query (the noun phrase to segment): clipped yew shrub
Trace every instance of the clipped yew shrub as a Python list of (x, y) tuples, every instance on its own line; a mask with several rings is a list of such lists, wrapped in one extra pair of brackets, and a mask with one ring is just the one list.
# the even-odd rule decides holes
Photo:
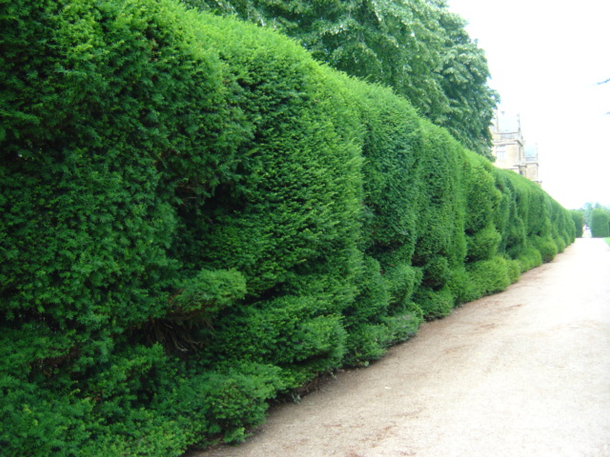
[(189, 11), (173, 0), (17, 0), (0, 2), (0, 98), (2, 105), (0, 129), (0, 254), (0, 447), (6, 456), (180, 456), (188, 447), (240, 441), (264, 419), (270, 400), (299, 394), (318, 376), (346, 365), (361, 366), (382, 356), (388, 347), (413, 335), (424, 320), (444, 317), (457, 305), (503, 289), (526, 270), (551, 259), (575, 239), (572, 217), (538, 186), (511, 172), (503, 171), (465, 149), (445, 131), (421, 119), (409, 103), (386, 88), (352, 79), (315, 62), (299, 45), (276, 33), (237, 21)]
[(364, 127), (361, 143), (363, 162), (363, 187), (361, 220), (362, 224), (360, 245), (363, 253), (363, 266), (357, 279), (358, 295), (344, 311), (344, 321), (348, 332), (347, 349), (347, 361), (351, 364), (365, 363), (382, 355), (387, 347), (394, 342), (401, 341), (414, 334), (422, 321), (421, 309), (413, 300), (413, 294), (421, 282), (422, 270), (412, 265), (412, 259), (415, 249), (418, 214), (420, 209), (418, 197), (419, 182), (416, 173), (419, 168), (419, 154), (422, 148), (421, 121), (409, 103), (385, 88), (344, 79), (355, 99), (360, 124)]
[(2, 252), (7, 261), (2, 270), (2, 351), (6, 353), (1, 372), (3, 430), (0, 441), (7, 455), (177, 455), (191, 443), (242, 440), (246, 429), (261, 422), (267, 399), (307, 382), (318, 373), (341, 365), (347, 337), (340, 316), (356, 295), (362, 255), (358, 248), (362, 186), (359, 138), (362, 129), (333, 73), (314, 63), (300, 47), (281, 37), (243, 24), (189, 12), (172, 1), (83, 1), (14, 2), (2, 10), (3, 80), (8, 81), (1, 95), (11, 109), (4, 114), (2, 142)]
[(590, 218), (591, 222), (590, 226), (591, 232), (592, 237), (606, 237), (610, 236), (610, 213), (608, 210), (601, 208), (596, 208), (592, 210)]
[(575, 227), (575, 238), (579, 238), (583, 237), (584, 217), (584, 212), (581, 210), (570, 210), (570, 214), (574, 223)]

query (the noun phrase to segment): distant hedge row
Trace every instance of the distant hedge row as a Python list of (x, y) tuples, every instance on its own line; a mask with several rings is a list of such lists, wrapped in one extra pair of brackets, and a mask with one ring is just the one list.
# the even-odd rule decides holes
[(239, 440), (264, 418), (268, 400), (294, 391), (321, 373), (346, 365), (358, 366), (382, 356), (387, 347), (414, 334), (423, 320), (444, 317), (457, 305), (503, 289), (524, 271), (551, 259), (575, 239), (572, 216), (536, 185), (465, 150), (444, 131), (419, 118), (409, 103), (389, 90), (351, 79), (314, 62), (303, 49), (284, 37), (250, 25), (188, 11), (171, 0), (0, 0), (0, 115), (0, 251), (2, 258), (0, 273), (0, 448), (5, 456), (179, 456), (188, 446)]
[(583, 231), (585, 222), (584, 218), (584, 214), (582, 210), (570, 210), (571, 215), (575, 226), (575, 238), (583, 237)]
[(610, 237), (610, 211), (605, 208), (593, 208), (590, 214), (590, 228), (592, 237)]

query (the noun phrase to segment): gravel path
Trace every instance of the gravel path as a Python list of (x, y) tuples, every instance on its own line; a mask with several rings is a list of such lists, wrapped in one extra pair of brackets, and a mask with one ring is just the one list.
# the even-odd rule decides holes
[(501, 293), (465, 305), (443, 320), (424, 324), (416, 337), (391, 349), (385, 357), (367, 368), (343, 371), (316, 392), (307, 396), (298, 404), (287, 404), (272, 409), (268, 421), (244, 445), (219, 447), (200, 453), (196, 457), (392, 457), (409, 456), (428, 457), (571, 456), (610, 457), (610, 248), (602, 239), (579, 239), (554, 261), (524, 274), (519, 282)]

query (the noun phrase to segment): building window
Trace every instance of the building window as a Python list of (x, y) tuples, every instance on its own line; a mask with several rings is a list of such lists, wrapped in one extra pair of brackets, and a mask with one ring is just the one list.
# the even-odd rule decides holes
[(506, 158), (506, 146), (504, 145), (498, 145), (500, 146), (496, 146), (496, 158), (500, 160), (505, 160)]

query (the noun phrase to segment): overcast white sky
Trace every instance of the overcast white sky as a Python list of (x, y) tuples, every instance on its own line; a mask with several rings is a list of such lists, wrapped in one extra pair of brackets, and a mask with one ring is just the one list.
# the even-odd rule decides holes
[(585, 202), (597, 202), (610, 206), (610, 114), (610, 83), (602, 85), (596, 84), (610, 78), (610, 0), (586, 0), (563, 2), (552, 0), (449, 0), (449, 8), (469, 22), (467, 29), (471, 37), (478, 40), (480, 48), (485, 50), (492, 77), (489, 85), (498, 91), (502, 99), (502, 108), (508, 112), (520, 114), (522, 130), (527, 144), (538, 144), (540, 159), (540, 176), (543, 188), (561, 204), (570, 209), (580, 208)]

